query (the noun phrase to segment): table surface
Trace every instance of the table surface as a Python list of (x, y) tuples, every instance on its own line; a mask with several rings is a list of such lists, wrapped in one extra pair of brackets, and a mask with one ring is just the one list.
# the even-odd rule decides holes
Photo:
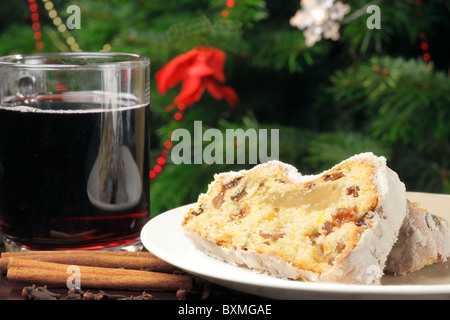
[[(408, 193), (408, 199), (419, 203), (433, 213), (441, 216), (450, 221), (450, 214), (448, 211), (450, 204), (450, 195), (439, 195), (420, 193)], [(8, 280), (4, 275), (0, 275), (0, 300), (24, 300), (21, 294), (22, 290), (25, 286), (29, 286), (32, 284), (26, 283), (21, 283)], [(208, 283), (208, 287), (212, 288), (210, 298), (223, 300), (230, 299), (235, 300), (262, 299), (262, 298), (245, 293), (225, 288), (216, 284)], [(154, 300), (176, 300), (177, 296), (176, 292), (146, 292), (153, 296)], [(121, 291), (103, 290), (110, 294), (120, 294), (128, 297), (132, 295), (137, 296), (142, 294), (142, 291)], [(61, 294), (61, 301), (67, 297), (67, 288), (48, 288), (53, 292)], [(196, 300), (201, 298), (201, 292), (187, 297), (191, 300)], [(0, 233), (0, 252), (4, 252), (3, 240)], [(103, 289), (98, 287), (98, 290), (88, 290), (95, 294)], [(448, 270), (445, 268), (445, 272), (441, 272), (443, 276), (448, 277)], [(204, 283), (205, 281), (195, 277), (200, 283)], [(450, 269), (447, 262), (443, 267)]]
[[(0, 275), (0, 300), (26, 300), (22, 295), (22, 291), (24, 287), (30, 286), (33, 284), (7, 280), (5, 275)], [(208, 283), (211, 287), (211, 295), (208, 299), (221, 299), (219, 300), (227, 299), (235, 300), (258, 299), (258, 297), (225, 288), (215, 284)], [(135, 297), (141, 295), (144, 291), (129, 291), (103, 290), (99, 288), (97, 289), (89, 289), (89, 291), (95, 294), (100, 291), (104, 291), (109, 294), (120, 295), (127, 297), (133, 296)], [(153, 300), (178, 300), (176, 292), (170, 292), (146, 291), (146, 293), (153, 295)], [(65, 300), (68, 293), (68, 288), (49, 288), (50, 291), (61, 295), (60, 300)], [(198, 293), (189, 295), (188, 300), (201, 300), (201, 292)], [(3, 242), (3, 239), (0, 233), (0, 252), (6, 252)], [(196, 278), (202, 284), (206, 283), (202, 279)]]

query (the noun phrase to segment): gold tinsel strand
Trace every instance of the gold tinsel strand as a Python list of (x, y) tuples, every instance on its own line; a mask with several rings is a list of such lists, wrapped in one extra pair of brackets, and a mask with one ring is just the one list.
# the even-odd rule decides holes
[[(80, 46), (70, 32), (59, 16), (56, 10), (52, 1), (50, 0), (42, 0), (49, 17), (50, 18), (60, 34), (64, 37), (65, 41), (72, 51), (77, 52), (81, 52), (82, 50)], [(105, 44), (100, 52), (107, 52), (111, 50), (111, 45)]]

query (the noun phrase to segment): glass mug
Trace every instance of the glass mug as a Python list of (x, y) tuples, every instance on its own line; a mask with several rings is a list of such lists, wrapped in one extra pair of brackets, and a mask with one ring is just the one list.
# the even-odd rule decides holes
[(49, 53), (45, 54), (15, 55), (0, 58), (0, 231), (3, 235), (7, 251), (75, 249), (140, 250), (142, 246), (139, 236), (141, 229), (149, 217), (149, 95), (149, 59), (139, 55), (116, 53)]

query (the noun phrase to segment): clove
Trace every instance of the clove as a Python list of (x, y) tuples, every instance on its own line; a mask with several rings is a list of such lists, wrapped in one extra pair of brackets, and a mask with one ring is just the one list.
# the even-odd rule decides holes
[(90, 291), (82, 291), (76, 288), (68, 290), (67, 300), (152, 300), (153, 296), (145, 292), (144, 291), (141, 295), (135, 296), (132, 295), (128, 297), (124, 295), (107, 293), (103, 291), (99, 291), (98, 293), (94, 293)]
[(78, 288), (73, 288), (69, 290), (68, 291), (68, 296), (67, 294), (66, 300), (82, 300), (85, 293), (85, 292)]
[(107, 293), (103, 291), (99, 291), (93, 300), (119, 300), (125, 298), (125, 296), (124, 295), (112, 294)]
[(153, 296), (152, 295), (145, 292), (144, 291), (141, 295), (135, 296), (131, 295), (130, 297), (120, 298), (116, 300), (153, 300)]
[(37, 287), (37, 286), (33, 284), (33, 285), (28, 287), (24, 287), (22, 291), (22, 296), (29, 300), (55, 300), (59, 299), (61, 295), (59, 294), (54, 293), (48, 290), (46, 285), (43, 287)]

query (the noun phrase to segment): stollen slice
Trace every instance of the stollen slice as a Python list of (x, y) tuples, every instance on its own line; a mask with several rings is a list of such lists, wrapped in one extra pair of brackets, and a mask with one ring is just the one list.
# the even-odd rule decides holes
[(406, 198), (405, 187), (394, 171), (387, 167), (385, 158), (376, 156), (371, 153), (364, 153), (353, 156), (318, 175), (303, 176), (293, 166), (277, 161), (260, 164), (249, 170), (216, 174), (206, 193), (200, 195), (197, 202), (184, 214), (182, 225), (186, 233), (200, 250), (223, 261), (281, 278), (302, 280), (314, 282), (332, 282), (358, 284), (380, 284), (387, 257), (397, 239), (398, 233), (406, 214)]
[(449, 223), (443, 218), (429, 212), (417, 203), (408, 200), (407, 205), (408, 212), (399, 233), (398, 239), (389, 255), (385, 268), (385, 272), (393, 274), (402, 275), (418, 270), (426, 266), (440, 261), (445, 262), (450, 256), (450, 234)]

